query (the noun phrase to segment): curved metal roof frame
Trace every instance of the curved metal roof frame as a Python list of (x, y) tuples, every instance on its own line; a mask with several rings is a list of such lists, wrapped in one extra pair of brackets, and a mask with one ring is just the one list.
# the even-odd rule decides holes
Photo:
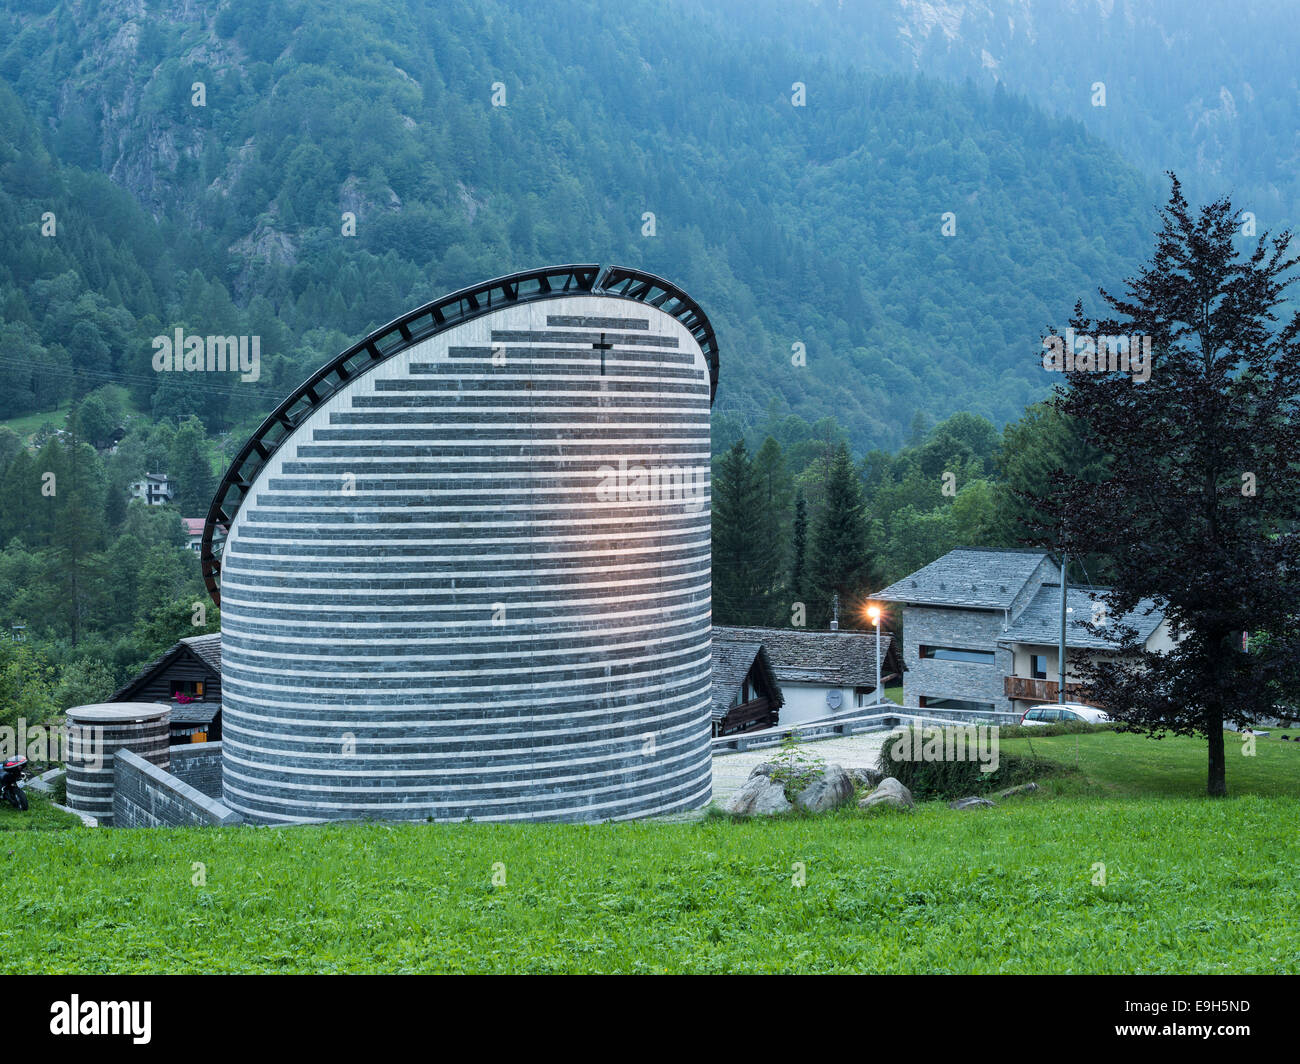
[(711, 403), (716, 392), (719, 362), (715, 332), (701, 308), (679, 288), (656, 275), (625, 267), (575, 264), (518, 272), (452, 293), (408, 313), (373, 332), (316, 371), (264, 420), (226, 470), (207, 514), (201, 544), (201, 569), (206, 588), (214, 603), (220, 606), (220, 553), (214, 546), (214, 533), (219, 527), (229, 528), (261, 469), (316, 408), (368, 370), (422, 341), (472, 319), (512, 305), (585, 294), (623, 298), (655, 307), (678, 319), (699, 343), (709, 367)]

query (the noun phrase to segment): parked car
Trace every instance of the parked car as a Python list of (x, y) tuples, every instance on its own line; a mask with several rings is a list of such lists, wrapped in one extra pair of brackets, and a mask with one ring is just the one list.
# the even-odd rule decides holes
[(1044, 725), (1058, 723), (1073, 723), (1077, 722), (1096, 723), (1105, 723), (1110, 721), (1109, 715), (1103, 710), (1080, 703), (1066, 703), (1039, 706), (1025, 712), (1020, 721), (1020, 725)]

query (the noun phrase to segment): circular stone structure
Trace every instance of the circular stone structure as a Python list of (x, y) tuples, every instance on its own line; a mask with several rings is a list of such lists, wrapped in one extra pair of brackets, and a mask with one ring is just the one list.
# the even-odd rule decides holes
[(252, 821), (282, 823), (344, 818), (463, 820), (594, 820), (634, 818), (701, 807), (711, 796), (710, 410), (717, 377), (717, 346), (706, 316), (681, 290), (652, 275), (617, 267), (569, 266), (518, 274), (446, 296), (375, 332), (321, 370), (267, 419), (228, 471), (208, 516), (203, 548), (205, 574), (222, 616), (223, 801)]
[(128, 750), (162, 769), (169, 769), (169, 729), (170, 707), (162, 704), (125, 702), (95, 704), (67, 709), (66, 713), (69, 735), (66, 768), (66, 802), (72, 810), (95, 817), (102, 826), (113, 826), (114, 756), (118, 750)]

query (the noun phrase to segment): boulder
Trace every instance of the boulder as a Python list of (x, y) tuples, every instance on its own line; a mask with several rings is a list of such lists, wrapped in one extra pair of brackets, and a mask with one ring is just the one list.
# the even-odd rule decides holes
[(810, 781), (797, 796), (795, 804), (808, 811), (815, 813), (827, 811), (841, 805), (851, 797), (854, 791), (854, 781), (842, 767), (836, 764), (830, 764)]
[(854, 767), (847, 770), (848, 774), (855, 784), (871, 789), (875, 788), (884, 777), (882, 772), (875, 768), (863, 767)]
[(981, 797), (975, 796), (969, 796), (949, 803), (949, 808), (954, 810), (967, 809), (994, 808), (996, 803)]
[(999, 797), (1004, 798), (1013, 797), (1038, 791), (1039, 787), (1036, 782), (1030, 782), (1024, 784), (1012, 787), (1000, 792)]
[(752, 769), (749, 778), (751, 779), (758, 776), (770, 777), (774, 772), (778, 770), (781, 766), (773, 762), (765, 762), (757, 765)]
[(722, 806), (724, 812), (735, 815), (768, 815), (790, 811), (792, 807), (785, 797), (783, 787), (766, 776), (751, 776)]
[(903, 809), (911, 809), (915, 803), (909, 790), (898, 779), (891, 777), (884, 777), (871, 793), (861, 799), (858, 805), (862, 808), (870, 808), (878, 806), (884, 806)]

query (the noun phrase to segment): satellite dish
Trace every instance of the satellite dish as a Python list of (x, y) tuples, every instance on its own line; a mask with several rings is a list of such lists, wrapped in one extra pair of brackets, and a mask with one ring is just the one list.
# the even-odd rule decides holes
[(826, 696), (826, 701), (829, 707), (833, 710), (840, 708), (842, 704), (843, 698), (841, 689), (829, 689)]

